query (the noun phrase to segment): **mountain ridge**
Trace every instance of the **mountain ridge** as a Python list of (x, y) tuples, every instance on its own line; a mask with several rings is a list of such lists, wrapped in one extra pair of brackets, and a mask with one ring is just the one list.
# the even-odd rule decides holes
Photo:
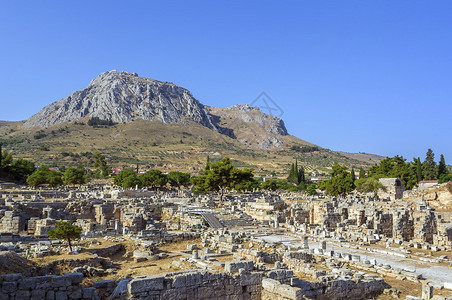
[(224, 108), (208, 107), (199, 102), (188, 90), (173, 83), (160, 81), (149, 78), (139, 77), (137, 73), (113, 70), (103, 73), (91, 80), (88, 86), (46, 106), (27, 120), (22, 126), (24, 129), (43, 128), (62, 123), (85, 120), (95, 117), (117, 123), (125, 123), (140, 119), (150, 121), (159, 121), (166, 124), (186, 124), (189, 119), (208, 128), (233, 138), (244, 135), (240, 128), (229, 128), (221, 125), (222, 119), (233, 117), (249, 124), (254, 122), (258, 134), (263, 137), (250, 144), (247, 139), (239, 139), (254, 148), (277, 148), (282, 146), (281, 136), (288, 134), (282, 119), (264, 113), (258, 108), (245, 104)]

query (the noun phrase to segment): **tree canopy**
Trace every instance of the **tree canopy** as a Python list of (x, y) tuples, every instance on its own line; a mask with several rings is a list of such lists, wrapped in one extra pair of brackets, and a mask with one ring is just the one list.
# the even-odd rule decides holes
[(67, 168), (64, 173), (63, 177), (63, 181), (65, 185), (76, 184), (84, 184), (88, 182), (89, 182), (89, 177), (87, 173), (86, 169), (81, 166), (80, 166), (76, 168), (72, 167)]
[(102, 178), (106, 178), (110, 175), (112, 171), (110, 167), (107, 164), (105, 156), (99, 152), (97, 152), (93, 155), (94, 163), (94, 168), (96, 169), (95, 173), (94, 173), (96, 177)]
[(432, 150), (433, 149), (428, 149), (427, 154), (426, 152), (426, 157), (423, 163), (423, 176), (425, 180), (432, 180), (437, 179), (436, 162), (435, 164), (434, 158), (434, 154)]
[(244, 190), (249, 190), (256, 186), (256, 183), (253, 177), (252, 169), (247, 169), (241, 170), (233, 166), (229, 158), (225, 157), (219, 162), (208, 162), (205, 170), (197, 177), (192, 178), (192, 184), (193, 182), (195, 192), (218, 192), (221, 200), (225, 191), (228, 189), (233, 189), (241, 191)]
[(122, 170), (114, 179), (114, 184), (118, 186), (120, 186), (124, 188), (129, 188), (137, 186), (141, 187), (141, 181), (138, 177), (138, 176), (134, 171), (128, 170)]
[(354, 187), (353, 179), (351, 174), (346, 166), (340, 165), (336, 163), (332, 166), (331, 178), (323, 181), (319, 184), (319, 188), (325, 191), (325, 193), (333, 196), (344, 195), (353, 191)]
[(52, 170), (51, 171), (48, 167), (42, 166), (35, 171), (35, 172), (28, 176), (27, 180), (26, 181), (30, 186), (35, 187), (41, 185), (47, 184), (53, 187), (55, 187), (63, 184), (62, 174), (59, 172)]
[(416, 186), (418, 182), (417, 169), (415, 163), (407, 163), (405, 159), (401, 156), (395, 156), (395, 157), (383, 159), (380, 163), (369, 168), (369, 176), (376, 179), (383, 178), (399, 178), (406, 189), (411, 189)]
[(356, 190), (360, 192), (367, 193), (372, 192), (376, 195), (379, 189), (383, 189), (384, 191), (384, 186), (378, 181), (380, 180), (370, 177), (372, 178), (361, 178), (355, 181)]
[(78, 239), (80, 239), (81, 229), (81, 228), (75, 225), (72, 225), (65, 221), (62, 221), (58, 222), (55, 229), (49, 231), (48, 234), (49, 238), (54, 239), (63, 239), (67, 241), (71, 252), (72, 252), (72, 247), (71, 240)]
[(179, 171), (171, 171), (167, 176), (169, 184), (174, 187), (186, 186), (190, 185), (190, 174), (181, 172)]
[(156, 169), (152, 169), (141, 175), (140, 176), (141, 185), (147, 187), (147, 186), (154, 187), (162, 187), (166, 185), (168, 181), (168, 179), (166, 175), (162, 173), (162, 171)]
[(3, 151), (1, 143), (0, 144), (0, 177), (4, 177), (13, 180), (21, 181), (25, 181), (27, 177), (35, 171), (35, 167), (33, 162), (21, 158), (17, 159), (13, 159), (13, 155), (11, 152)]

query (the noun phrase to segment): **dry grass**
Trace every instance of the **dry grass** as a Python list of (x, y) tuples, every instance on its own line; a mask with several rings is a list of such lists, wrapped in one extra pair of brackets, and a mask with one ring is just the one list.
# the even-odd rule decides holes
[[(254, 166), (255, 174), (263, 175), (275, 171), (278, 176), (286, 177), (287, 169), (294, 157), (302, 154), (288, 150), (293, 145), (309, 145), (311, 144), (293, 136), (281, 136), (284, 146), (273, 150), (266, 150), (246, 146), (235, 140), (192, 122), (189, 126), (181, 124), (165, 124), (157, 122), (139, 120), (126, 124), (120, 124), (105, 128), (96, 128), (86, 125), (62, 124), (42, 129), (47, 136), (40, 139), (33, 138), (39, 129), (23, 130), (15, 124), (0, 127), (0, 135), (7, 139), (17, 139), (23, 142), (4, 147), (14, 151), (15, 157), (30, 159), (40, 164), (76, 165), (81, 162), (87, 165), (93, 165), (86, 157), (75, 158), (70, 156), (62, 156), (62, 152), (71, 152), (77, 154), (99, 151), (109, 157), (112, 166), (127, 166), (138, 163), (143, 166), (157, 164), (159, 168), (165, 171), (176, 170), (197, 174), (205, 165), (205, 160), (208, 155), (212, 158), (229, 156), (243, 165)], [(336, 159), (342, 163), (368, 166), (369, 162), (365, 160), (359, 162), (334, 152), (327, 150), (303, 155), (317, 160), (327, 160)], [(243, 132), (253, 132), (253, 139), (257, 128), (249, 128), (249, 123), (226, 124), (230, 127), (239, 126)], [(316, 168), (315, 164), (306, 163), (307, 170)], [(47, 147), (50, 151), (42, 151), (41, 146)]]

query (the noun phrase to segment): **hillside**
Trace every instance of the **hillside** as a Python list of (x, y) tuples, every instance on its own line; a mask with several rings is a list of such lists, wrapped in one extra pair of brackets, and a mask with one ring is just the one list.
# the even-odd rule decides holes
[[(258, 149), (247, 146), (232, 138), (193, 122), (188, 125), (178, 124), (166, 124), (156, 121), (137, 120), (128, 123), (105, 127), (95, 127), (71, 123), (55, 125), (44, 129), (24, 129), (20, 127), (23, 122), (0, 127), (0, 140), (3, 144), (4, 149), (13, 151), (15, 156), (30, 159), (41, 165), (57, 166), (82, 164), (88, 166), (92, 165), (91, 157), (92, 153), (99, 151), (107, 156), (110, 165), (114, 167), (121, 167), (139, 164), (141, 168), (157, 167), (163, 170), (180, 170), (196, 174), (205, 166), (206, 156), (216, 160), (226, 156), (231, 157), (236, 165), (254, 168), (256, 173), (262, 175), (273, 171), (284, 175), (290, 163), (296, 158), (310, 171), (317, 170), (327, 172), (330, 166), (335, 162), (358, 168), (362, 166), (366, 167), (370, 165), (367, 160), (361, 161), (330, 150), (321, 148), (290, 135), (280, 136), (283, 146), (272, 149)], [(240, 136), (245, 133), (236, 133)]]

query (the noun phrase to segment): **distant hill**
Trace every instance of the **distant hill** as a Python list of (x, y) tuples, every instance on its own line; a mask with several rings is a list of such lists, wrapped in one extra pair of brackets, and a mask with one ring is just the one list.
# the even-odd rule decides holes
[[(293, 136), (288, 133), (282, 119), (264, 113), (257, 108), (247, 105), (237, 105), (230, 107), (208, 107), (198, 102), (188, 90), (171, 83), (140, 77), (136, 74), (120, 71), (111, 71), (99, 75), (85, 88), (47, 106), (24, 122), (12, 122), (0, 121), (0, 140), (6, 149), (13, 150), (17, 156), (32, 159), (39, 164), (62, 165), (92, 164), (91, 155), (98, 150), (109, 158), (111, 166), (139, 165), (143, 168), (156, 167), (169, 170), (176, 169), (196, 173), (204, 167), (207, 155), (214, 160), (226, 156), (232, 157), (235, 165), (253, 167), (259, 175), (275, 171), (284, 175), (290, 163), (296, 159), (309, 170), (327, 171), (335, 161), (356, 168), (372, 165), (383, 157), (371, 155), (336, 152), (317, 146)], [(109, 126), (92, 126), (88, 125), (93, 118), (111, 121)]]

